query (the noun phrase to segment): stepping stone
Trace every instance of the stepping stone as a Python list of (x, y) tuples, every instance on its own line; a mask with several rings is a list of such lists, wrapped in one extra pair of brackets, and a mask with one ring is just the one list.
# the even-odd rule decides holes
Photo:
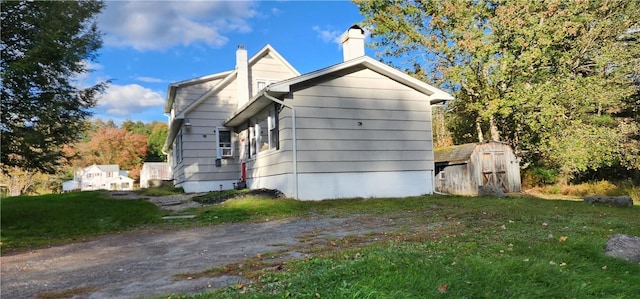
[(180, 219), (191, 219), (196, 217), (196, 215), (178, 215), (174, 216), (166, 216), (162, 217), (163, 220)]

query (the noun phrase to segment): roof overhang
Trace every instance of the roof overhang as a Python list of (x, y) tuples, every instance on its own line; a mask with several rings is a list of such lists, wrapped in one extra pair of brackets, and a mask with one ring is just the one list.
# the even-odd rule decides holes
[(162, 152), (166, 154), (168, 150), (172, 148), (172, 144), (181, 128), (184, 121), (184, 119), (174, 119), (171, 123), (169, 129), (167, 138), (165, 140), (165, 144), (163, 145)]
[(292, 86), (304, 84), (304, 82), (312, 80), (320, 77), (329, 76), (337, 74), (347, 73), (363, 69), (369, 69), (407, 86), (412, 88), (430, 97), (430, 104), (437, 104), (455, 99), (452, 95), (436, 87), (414, 78), (407, 74), (367, 56), (362, 56), (357, 58), (300, 76), (278, 82), (270, 86), (269, 89), (274, 92), (287, 93), (292, 92)]
[(192, 85), (198, 84), (213, 80), (217, 80), (225, 77), (232, 73), (232, 71), (226, 71), (218, 73), (181, 81), (176, 82), (169, 84), (167, 93), (167, 97), (164, 108), (164, 113), (168, 113), (171, 111), (175, 97), (177, 88)]
[[(222, 124), (227, 127), (236, 127), (246, 122), (252, 117), (261, 111), (273, 102), (273, 101), (266, 97), (265, 94), (268, 88), (261, 91), (253, 97), (244, 105), (238, 109), (234, 113), (234, 114)], [(285, 93), (279, 92), (270, 92), (269, 94), (272, 96), (280, 96)]]

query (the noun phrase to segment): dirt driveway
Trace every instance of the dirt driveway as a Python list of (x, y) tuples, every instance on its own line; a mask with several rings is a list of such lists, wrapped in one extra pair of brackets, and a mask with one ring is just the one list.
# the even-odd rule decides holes
[(215, 278), (176, 279), (175, 275), (181, 273), (197, 273), (211, 268), (240, 262), (266, 252), (281, 251), (284, 259), (303, 258), (307, 253), (299, 250), (302, 243), (322, 245), (327, 239), (356, 235), (373, 238), (369, 233), (397, 230), (398, 221), (387, 218), (373, 218), (369, 216), (354, 216), (346, 218), (328, 218), (316, 216), (254, 223), (230, 224), (171, 231), (146, 231), (103, 236), (87, 242), (77, 243), (0, 257), (1, 269), (1, 298), (33, 298), (40, 294), (76, 289), (82, 289), (81, 298), (135, 298), (169, 294), (202, 292), (212, 288), (222, 288), (246, 279), (239, 276), (227, 276)]

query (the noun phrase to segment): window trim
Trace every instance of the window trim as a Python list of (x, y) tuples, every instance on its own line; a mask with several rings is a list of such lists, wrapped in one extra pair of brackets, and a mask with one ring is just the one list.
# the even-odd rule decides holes
[[(216, 127), (215, 131), (216, 139), (216, 158), (218, 159), (225, 158), (229, 158), (233, 157), (235, 151), (234, 150), (234, 143), (232, 131), (227, 128), (223, 127)], [(229, 146), (224, 146), (220, 145), (223, 143), (220, 139), (221, 135), (221, 132), (229, 132), (229, 143), (228, 141)], [(224, 154), (224, 153), (225, 148), (229, 150), (229, 154)]]
[(183, 148), (182, 131), (180, 131), (180, 132), (176, 137), (176, 139), (174, 149), (174, 153), (176, 165), (182, 161), (183, 159)]
[[(256, 78), (253, 85), (254, 89), (253, 95), (257, 94), (258, 93), (265, 88), (270, 85), (277, 82), (282, 81), (278, 79), (260, 78)], [(264, 83), (264, 87), (260, 88), (259, 87), (260, 83)]]

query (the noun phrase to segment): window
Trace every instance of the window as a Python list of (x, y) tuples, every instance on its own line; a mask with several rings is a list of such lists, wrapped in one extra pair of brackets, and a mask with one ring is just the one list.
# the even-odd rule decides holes
[(268, 136), (270, 147), (271, 148), (278, 148), (278, 128), (275, 116), (269, 116), (268, 119)]
[(182, 133), (180, 133), (176, 138), (174, 149), (174, 153), (176, 162), (178, 162), (182, 161), (183, 156), (182, 153)]
[(256, 94), (262, 90), (269, 85), (274, 83), (278, 82), (278, 80), (268, 79), (256, 79), (255, 84), (255, 89), (253, 93)]
[(216, 128), (216, 135), (217, 137), (216, 141), (217, 153), (217, 158), (228, 157), (233, 157), (233, 147), (232, 136), (231, 131), (225, 128)]
[(279, 148), (278, 123), (278, 119), (276, 105), (271, 105), (256, 116), (257, 117), (250, 122), (254, 125), (249, 126), (250, 143), (249, 148), (251, 156), (255, 156), (257, 153), (270, 150), (277, 149)]
[(258, 81), (257, 84), (257, 91), (259, 91), (265, 88), (266, 86), (266, 81)]

